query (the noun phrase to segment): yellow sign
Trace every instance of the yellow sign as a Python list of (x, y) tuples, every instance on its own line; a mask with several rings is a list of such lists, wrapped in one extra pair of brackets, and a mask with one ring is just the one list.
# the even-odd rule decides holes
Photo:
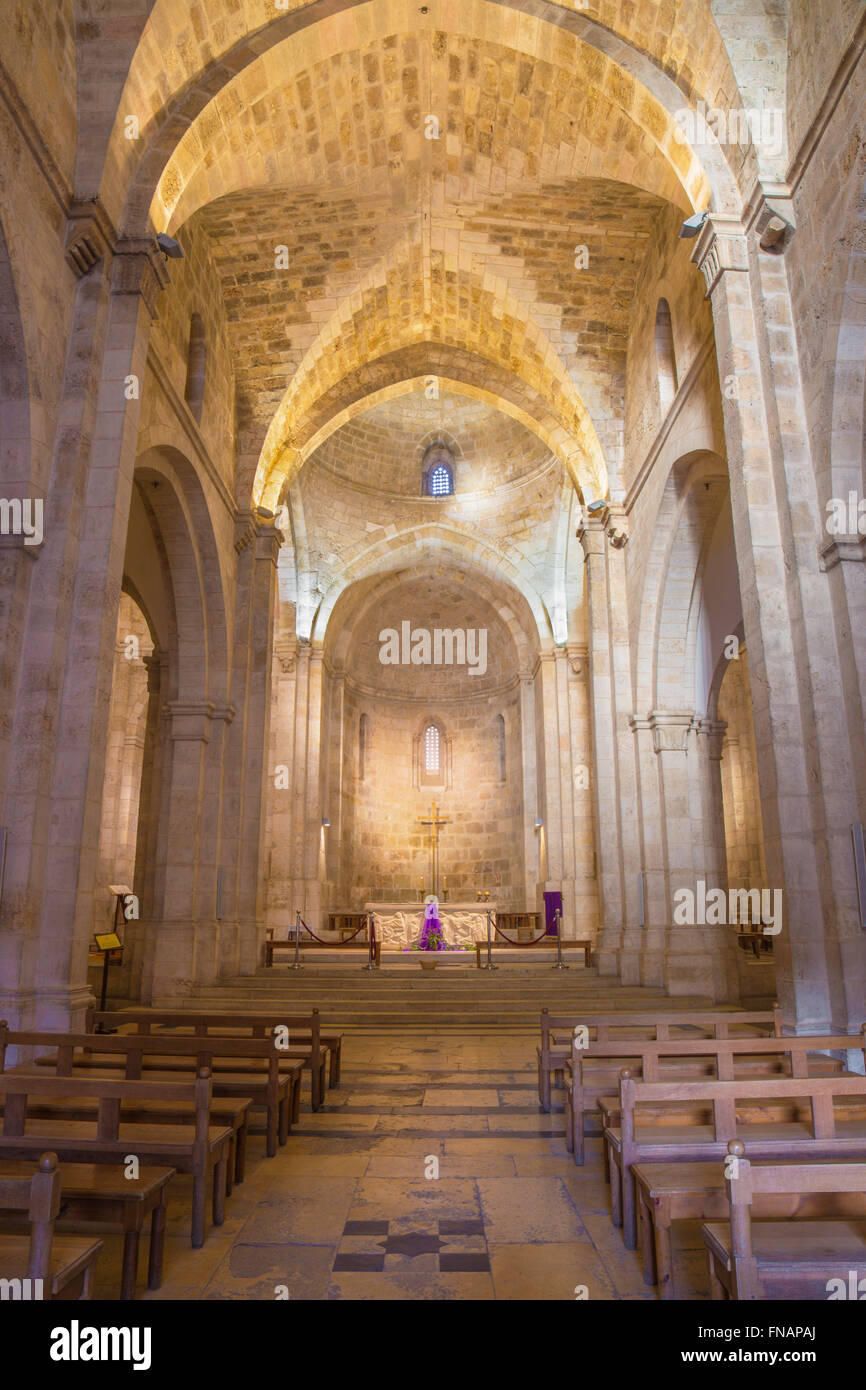
[(100, 935), (99, 933), (95, 937), (98, 948), (103, 951), (113, 950), (121, 948), (121, 943), (118, 936), (114, 933)]

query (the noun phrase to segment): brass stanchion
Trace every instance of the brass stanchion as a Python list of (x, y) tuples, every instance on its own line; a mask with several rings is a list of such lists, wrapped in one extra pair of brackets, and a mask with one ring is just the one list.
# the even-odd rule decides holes
[(562, 961), (561, 942), (561, 913), (559, 907), (555, 911), (557, 946), (557, 961), (553, 969), (558, 970), (567, 970), (571, 968)]
[(295, 958), (293, 963), (289, 968), (296, 971), (301, 968), (299, 960), (299, 947), (301, 923), (301, 914), (299, 909), (296, 913), (295, 954)]
[(487, 964), (481, 968), (491, 971), (497, 970), (499, 968), (492, 963), (491, 947), (492, 949), (491, 934), (491, 912), (489, 908), (486, 915), (487, 919)]
[(373, 912), (368, 914), (368, 938), (369, 942), (368, 951), (368, 964), (361, 968), (366, 971), (372, 971), (378, 968), (375, 962), (374, 955), (374, 933), (375, 929)]

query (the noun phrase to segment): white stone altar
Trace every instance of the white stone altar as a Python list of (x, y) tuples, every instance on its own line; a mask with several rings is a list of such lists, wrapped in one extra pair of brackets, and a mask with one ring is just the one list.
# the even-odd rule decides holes
[[(420, 939), (426, 903), (418, 902), (366, 902), (363, 909), (374, 914), (377, 937), (385, 948), (400, 948), (411, 945)], [(487, 940), (487, 911), (496, 913), (497, 905), (494, 901), (481, 903), (469, 900), (444, 903), (440, 899), (439, 912), (444, 940), (451, 945), (470, 945), (478, 940)]]

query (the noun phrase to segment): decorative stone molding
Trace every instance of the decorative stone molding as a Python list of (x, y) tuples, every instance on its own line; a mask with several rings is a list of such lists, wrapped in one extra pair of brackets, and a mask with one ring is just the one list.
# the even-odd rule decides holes
[(588, 648), (584, 645), (569, 644), (566, 648), (567, 657), (569, 662), (571, 673), (577, 676), (584, 673), (588, 659)]
[(234, 719), (236, 712), (235, 706), (230, 705), (214, 707), (210, 717), (212, 722), (224, 721), (226, 724), (230, 724)]
[(819, 564), (822, 572), (828, 572), (835, 568), (842, 563), (863, 563), (866, 559), (866, 537), (844, 536), (833, 536), (819, 550)]
[(155, 648), (152, 653), (142, 658), (147, 674), (147, 694), (158, 694), (161, 686), (161, 674), (164, 661), (164, 654)]
[(274, 649), (279, 666), (283, 674), (291, 674), (294, 670), (297, 662), (298, 646), (297, 638), (293, 635), (285, 636), (275, 640)]
[(235, 551), (239, 554), (253, 542), (257, 533), (257, 523), (255, 513), (248, 509), (242, 509), (237, 512), (235, 520), (235, 530), (234, 545)]
[(122, 239), (117, 243), (112, 269), (112, 293), (120, 295), (141, 295), (152, 319), (157, 319), (158, 296), (170, 281), (164, 258), (154, 240), (150, 238)]
[(603, 556), (605, 545), (605, 527), (600, 514), (590, 514), (584, 511), (576, 530), (576, 535), (582, 545), (586, 561), (592, 556)]
[(613, 549), (621, 549), (626, 545), (629, 538), (629, 519), (624, 506), (620, 504), (609, 504), (605, 511), (601, 513), (606, 535)]
[(77, 277), (82, 279), (114, 246), (117, 240), (115, 228), (100, 202), (95, 199), (85, 202), (74, 202), (69, 209), (65, 256), (67, 262)]
[(796, 230), (796, 221), (790, 189), (786, 183), (763, 183), (758, 180), (746, 204), (743, 219), (744, 228), (747, 233), (754, 233), (762, 250), (774, 254), (781, 254), (787, 250)]
[(653, 734), (654, 751), (658, 754), (664, 752), (688, 752), (688, 737), (695, 724), (694, 711), (650, 711), (649, 724)]
[(215, 706), (208, 700), (195, 702), (171, 701), (166, 703), (163, 709), (171, 721), (170, 737), (174, 741), (191, 741), (208, 742), (210, 735), (210, 724), (215, 714)]
[(695, 721), (695, 727), (698, 735), (707, 739), (707, 753), (711, 761), (721, 762), (727, 727), (727, 721), (704, 718)]
[(711, 213), (698, 237), (696, 246), (691, 258), (701, 271), (706, 282), (706, 298), (710, 297), (714, 289), (725, 272), (748, 272), (748, 251), (744, 228), (739, 219), (731, 216)]

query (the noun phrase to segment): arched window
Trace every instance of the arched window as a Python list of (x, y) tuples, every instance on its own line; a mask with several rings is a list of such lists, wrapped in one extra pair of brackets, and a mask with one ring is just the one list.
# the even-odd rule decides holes
[(431, 724), (425, 729), (424, 744), (425, 772), (430, 773), (438, 773), (440, 769), (440, 739), (439, 730), (436, 726)]
[(450, 495), (453, 491), (453, 481), (450, 468), (443, 464), (437, 464), (429, 476), (429, 490), (431, 496), (443, 496)]
[(424, 494), (433, 497), (443, 497), (452, 495), (454, 491), (453, 453), (446, 443), (437, 441), (427, 447), (422, 460), (422, 483)]
[(359, 780), (365, 780), (368, 748), (368, 727), (369, 723), (367, 714), (361, 714), (359, 722)]
[(666, 415), (675, 397), (678, 386), (671, 313), (668, 301), (663, 298), (658, 302), (655, 327), (655, 345), (659, 394), (662, 415)]
[(497, 729), (499, 764), (499, 776), (500, 782), (506, 782), (506, 737), (504, 716), (500, 714), (497, 718)]
[(185, 391), (185, 399), (197, 422), (201, 422), (205, 381), (207, 350), (204, 325), (201, 316), (196, 313), (191, 316), (188, 354), (187, 377)]

